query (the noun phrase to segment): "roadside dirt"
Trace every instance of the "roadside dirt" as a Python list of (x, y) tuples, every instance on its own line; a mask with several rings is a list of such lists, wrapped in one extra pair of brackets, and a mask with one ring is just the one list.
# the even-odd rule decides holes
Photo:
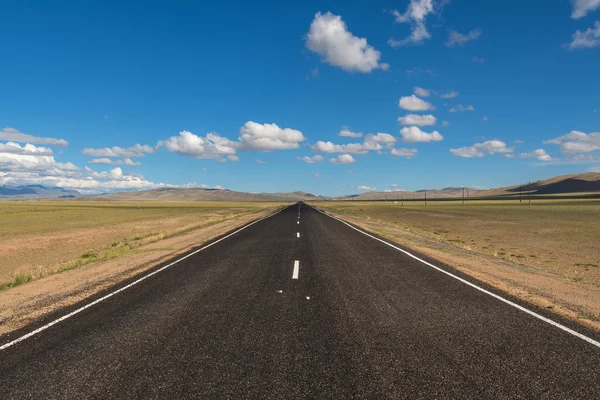
[(88, 264), (79, 268), (48, 276), (41, 279), (0, 292), (0, 336), (22, 327), (44, 315), (63, 307), (71, 305), (141, 272), (186, 252), (232, 230), (260, 217), (270, 214), (273, 210), (262, 211), (219, 223), (181, 235), (165, 239), (139, 247), (136, 252), (105, 261), (100, 261)]
[(581, 324), (600, 331), (600, 322), (594, 316), (600, 315), (600, 290), (598, 286), (581, 282), (576, 282), (550, 272), (500, 259), (412, 233), (395, 227), (340, 214), (327, 210), (330, 214), (371, 232), (387, 238), (400, 244), (414, 249), (454, 267), (463, 272), (514, 296), (550, 310), (569, 319), (574, 320)]

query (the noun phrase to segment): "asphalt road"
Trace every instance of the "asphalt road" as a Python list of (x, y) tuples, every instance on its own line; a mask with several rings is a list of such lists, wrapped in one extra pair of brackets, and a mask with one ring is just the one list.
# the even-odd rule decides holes
[[(292, 205), (271, 218), (265, 219), (65, 320), (33, 336), (0, 351), (0, 399), (85, 398), (320, 399), (383, 398), (404, 399), (518, 399), (600, 399), (600, 348), (465, 284), (304, 205)], [(14, 336), (0, 339), (1, 345), (13, 340)]]

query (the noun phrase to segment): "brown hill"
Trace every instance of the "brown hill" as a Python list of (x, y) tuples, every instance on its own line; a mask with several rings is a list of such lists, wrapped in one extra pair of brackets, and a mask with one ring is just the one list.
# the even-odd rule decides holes
[(160, 188), (151, 190), (139, 191), (121, 192), (109, 194), (82, 197), (82, 199), (88, 200), (125, 201), (299, 201), (318, 200), (322, 197), (300, 191), (288, 193), (253, 193), (239, 192), (223, 189), (183, 188)]
[[(558, 195), (563, 194), (586, 193), (600, 192), (600, 173), (590, 172), (589, 173), (575, 174), (558, 176), (547, 179), (534, 182), (531, 183), (531, 193), (534, 195)], [(528, 193), (529, 189), (529, 183), (518, 185), (481, 191), (477, 192), (474, 197), (512, 197), (517, 196), (521, 193)]]

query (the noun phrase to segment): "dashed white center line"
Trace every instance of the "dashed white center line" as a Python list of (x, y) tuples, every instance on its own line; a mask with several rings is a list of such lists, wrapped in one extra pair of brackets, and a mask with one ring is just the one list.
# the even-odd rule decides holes
[(301, 233), (297, 232), (297, 238), (300, 238), (300, 234)]
[(297, 224), (301, 223), (299, 222), (301, 221), (297, 221)]
[(295, 261), (294, 262), (294, 266), (292, 279), (298, 279), (299, 269), (299, 261), (297, 260)]

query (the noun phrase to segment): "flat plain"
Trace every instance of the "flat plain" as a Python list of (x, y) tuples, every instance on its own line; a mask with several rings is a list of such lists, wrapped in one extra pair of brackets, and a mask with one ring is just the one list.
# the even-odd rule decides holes
[(0, 204), (0, 290), (58, 272), (79, 267), (91, 262), (109, 259), (134, 252), (144, 252), (143, 246), (176, 235), (207, 227), (211, 225), (276, 208), (277, 203), (263, 202), (167, 202), (89, 201), (7, 201)]
[(318, 207), (355, 223), (364, 224), (371, 231), (410, 247), (418, 249), (458, 266), (483, 280), (494, 279), (503, 281), (502, 289), (507, 289), (526, 286), (527, 295), (542, 295), (548, 307), (565, 306), (581, 318), (598, 322), (598, 307), (587, 306), (598, 302), (597, 294), (600, 287), (600, 200), (534, 200), (530, 209), (525, 199), (522, 204), (518, 200), (472, 200), (463, 205), (461, 201), (423, 201), (355, 202), (347, 201), (314, 203)]

